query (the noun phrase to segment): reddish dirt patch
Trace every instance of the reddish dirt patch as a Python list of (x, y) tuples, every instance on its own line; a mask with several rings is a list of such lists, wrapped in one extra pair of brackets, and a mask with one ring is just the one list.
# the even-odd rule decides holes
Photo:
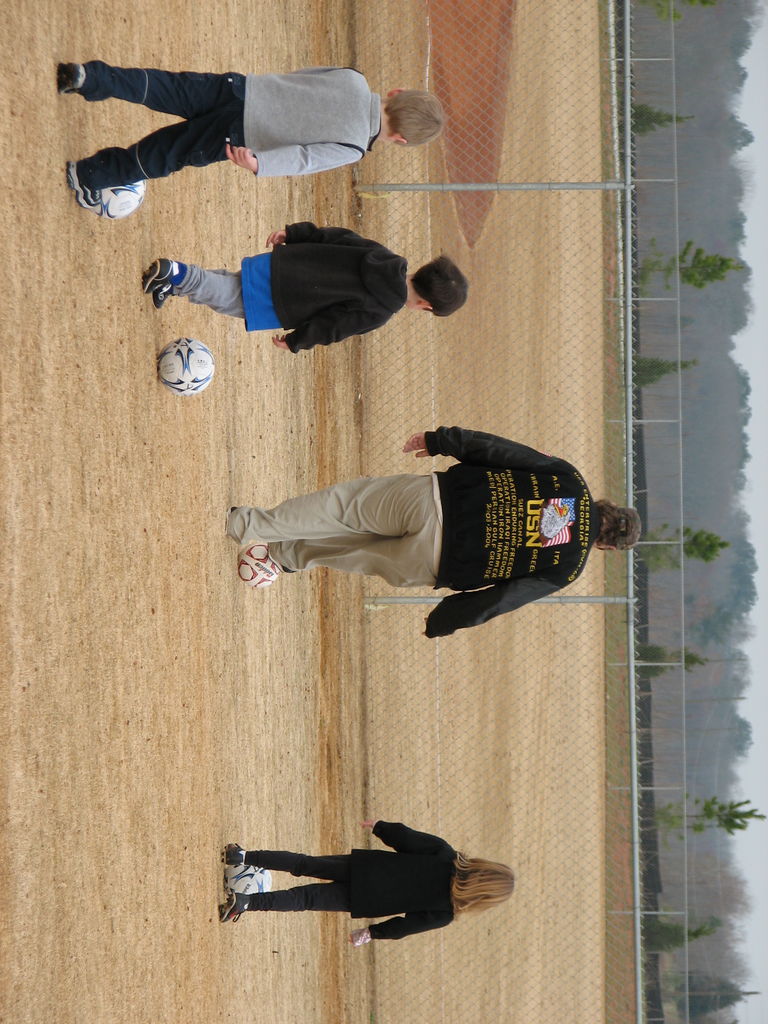
[[(499, 174), (509, 71), (509, 57), (516, 4), (507, 0), (490, 0), (459, 10), (455, 0), (428, 0), (428, 6), (432, 52), (433, 88), (450, 115), (445, 134), (445, 149), (448, 177), (451, 182), (497, 182)], [(492, 192), (460, 192), (455, 194), (458, 219), (467, 244), (471, 247), (478, 241), (494, 199)]]

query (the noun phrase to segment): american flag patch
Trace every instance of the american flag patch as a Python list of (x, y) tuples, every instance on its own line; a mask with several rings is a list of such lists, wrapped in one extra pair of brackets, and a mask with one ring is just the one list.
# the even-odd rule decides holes
[(571, 538), (571, 526), (575, 520), (575, 498), (556, 498), (546, 502), (542, 509), (540, 525), (540, 533), (542, 540), (542, 547), (554, 546), (569, 542)]

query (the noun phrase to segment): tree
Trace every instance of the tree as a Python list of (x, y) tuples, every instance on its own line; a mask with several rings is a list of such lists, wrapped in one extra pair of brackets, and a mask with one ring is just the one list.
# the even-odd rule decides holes
[[(636, 545), (640, 555), (650, 570), (675, 569), (680, 568), (679, 551), (680, 532), (676, 530), (670, 533), (664, 533), (670, 530), (669, 524), (663, 524), (660, 531), (647, 532), (645, 539)], [(702, 529), (695, 531), (690, 527), (684, 526), (682, 532), (682, 549), (685, 556), (711, 563), (720, 554), (721, 550), (730, 546), (729, 542), (724, 540), (714, 533)]]
[(736, 734), (734, 746), (737, 755), (745, 757), (753, 742), (751, 722), (737, 715), (736, 728)]
[(645, 678), (658, 676), (667, 671), (676, 664), (682, 662), (684, 670), (688, 672), (697, 666), (707, 664), (710, 660), (685, 647), (681, 650), (671, 651), (659, 645), (640, 643), (637, 647), (638, 666)]
[(684, 647), (680, 653), (681, 653), (685, 672), (690, 672), (694, 667), (701, 666), (708, 663), (709, 659), (696, 653)]
[(733, 114), (729, 119), (729, 140), (735, 149), (740, 149), (746, 147), (754, 142), (754, 135), (740, 119)]
[[(640, 0), (644, 5), (653, 8), (658, 16), (665, 20), (679, 20), (681, 16), (680, 12), (674, 7), (674, 0)], [(700, 7), (714, 6), (719, 0), (682, 0), (680, 1), (688, 6), (702, 6)]]
[(701, 808), (700, 813), (694, 816), (697, 819), (691, 827), (694, 832), (702, 832), (710, 826), (720, 828), (732, 835), (737, 831), (744, 831), (753, 820), (765, 820), (766, 816), (750, 805), (750, 800), (722, 802), (716, 797), (712, 797), (705, 801), (695, 800), (694, 805)]
[(677, 361), (645, 357), (638, 357), (634, 362), (635, 371), (634, 380), (637, 387), (648, 386), (670, 373), (685, 369), (699, 364), (697, 359)]
[(650, 571), (675, 570), (680, 568), (679, 549), (675, 542), (675, 538), (654, 537), (650, 535), (636, 545), (635, 550)]
[(688, 928), (681, 922), (670, 922), (657, 915), (644, 916), (642, 926), (643, 940), (646, 952), (666, 952), (682, 947), (685, 943), (693, 941), (697, 938), (713, 934), (722, 923), (718, 918), (712, 917), (706, 922), (696, 928)]
[(645, 295), (652, 275), (656, 273), (664, 273), (664, 285), (667, 291), (670, 287), (671, 277), (674, 272), (675, 264), (675, 257), (667, 257), (657, 249), (656, 238), (651, 238), (649, 244), (649, 253), (642, 260), (639, 266), (638, 281), (640, 294)]
[(631, 124), (632, 132), (636, 135), (646, 135), (660, 127), (665, 127), (672, 123), (680, 123), (692, 119), (692, 116), (685, 116), (675, 115), (644, 103), (632, 104), (632, 119)]
[(640, 294), (647, 294), (647, 288), (653, 274), (662, 273), (665, 289), (670, 290), (674, 275), (677, 271), (682, 282), (701, 289), (715, 281), (723, 280), (729, 271), (745, 269), (744, 265), (733, 258), (714, 254), (709, 254), (701, 247), (694, 247), (693, 240), (688, 240), (678, 255), (667, 257), (656, 248), (656, 238), (651, 238), (649, 244), (649, 252), (640, 263), (638, 277)]
[(688, 240), (678, 258), (678, 268), (681, 280), (685, 283), (698, 288), (704, 288), (708, 284), (714, 281), (723, 280), (730, 270), (742, 270), (745, 266), (731, 257), (725, 257), (718, 254), (707, 254), (702, 247), (697, 247), (691, 257), (691, 250), (694, 244), (692, 240)]
[(688, 976), (688, 992), (687, 1007), (684, 993), (677, 1000), (678, 1009), (684, 1018), (687, 1009), (691, 1021), (700, 1020), (710, 1013), (715, 1013), (742, 1000), (747, 996), (758, 993), (743, 991), (729, 980), (691, 972)]
[(683, 530), (684, 541), (683, 546), (684, 553), (687, 557), (699, 559), (705, 562), (710, 562), (717, 558), (722, 549), (729, 547), (730, 543), (724, 540), (714, 533), (701, 529), (694, 532), (691, 528), (686, 526)]
[[(661, 829), (669, 831), (686, 828), (695, 833), (702, 833), (711, 828), (720, 828), (730, 835), (745, 830), (752, 821), (765, 820), (766, 816), (750, 805), (750, 800), (724, 802), (714, 796), (704, 800), (694, 798), (693, 807), (696, 813), (689, 813), (686, 819), (683, 801), (658, 806), (655, 813), (656, 824)], [(678, 838), (683, 838), (681, 833)]]

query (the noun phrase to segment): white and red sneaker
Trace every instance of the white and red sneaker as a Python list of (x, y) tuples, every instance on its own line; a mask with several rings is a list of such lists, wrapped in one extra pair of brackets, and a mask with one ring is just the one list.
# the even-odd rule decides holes
[(252, 542), (240, 550), (238, 557), (238, 574), (240, 579), (250, 587), (263, 588), (271, 585), (282, 571), (281, 567), (270, 557), (268, 545), (258, 542)]

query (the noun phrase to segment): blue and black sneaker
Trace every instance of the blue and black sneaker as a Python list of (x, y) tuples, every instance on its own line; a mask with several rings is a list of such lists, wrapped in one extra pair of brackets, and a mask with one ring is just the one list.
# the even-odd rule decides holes
[(161, 258), (154, 261), (142, 276), (142, 285), (144, 293), (151, 294), (154, 306), (158, 310), (162, 308), (168, 296), (172, 294), (172, 287), (173, 263), (170, 259)]
[(222, 856), (222, 860), (225, 864), (233, 866), (243, 865), (244, 861), (245, 851), (242, 847), (235, 843), (229, 843), (224, 849)]

